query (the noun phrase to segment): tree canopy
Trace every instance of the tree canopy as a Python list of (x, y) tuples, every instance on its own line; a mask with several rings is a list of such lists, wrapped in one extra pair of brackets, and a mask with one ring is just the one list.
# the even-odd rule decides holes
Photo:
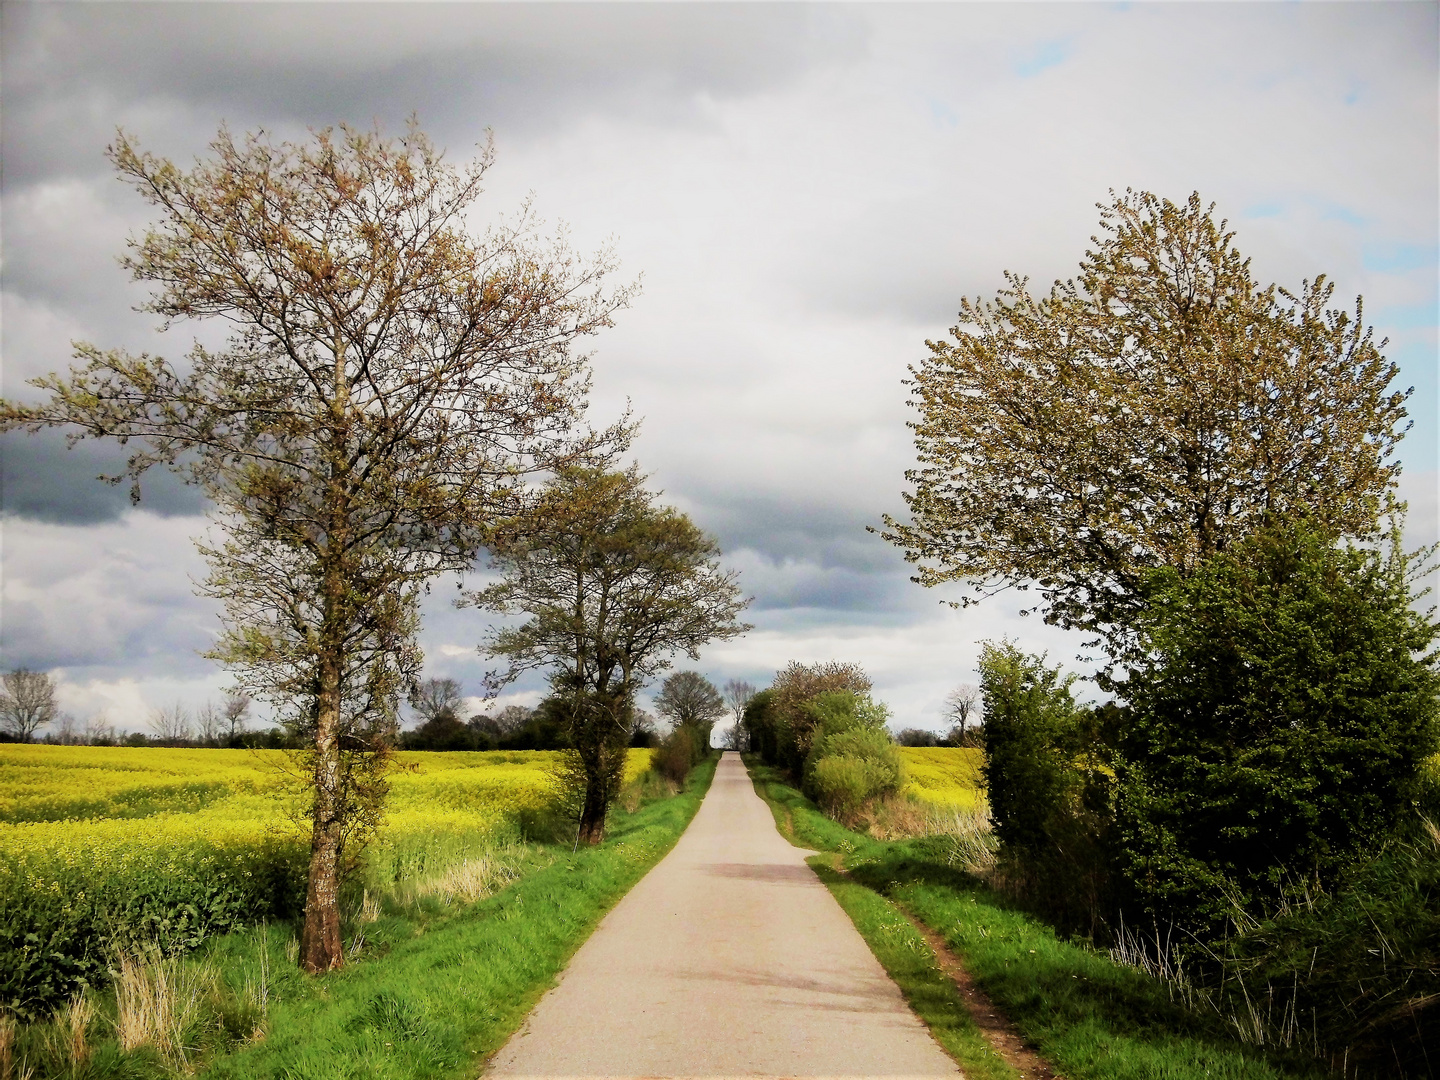
[(970, 587), (962, 605), (1007, 587), (1039, 587), (1046, 620), (1111, 633), (1139, 611), (1147, 571), (1164, 565), (1188, 574), (1208, 556), (1227, 549), (1268, 515), (1300, 514), (1332, 535), (1373, 536), (1400, 473), (1392, 452), (1403, 433), (1406, 393), (1389, 389), (1397, 373), (1364, 323), (1360, 299), (1351, 313), (1329, 307), (1335, 287), (1321, 275), (1295, 292), (1258, 284), (1226, 225), (1195, 195), (1178, 205), (1148, 193), (1127, 192), (1101, 208), (1101, 228), (1075, 279), (1055, 283), (1047, 297), (1032, 296), (1025, 278), (1006, 273), (1007, 285), (990, 301), (964, 299), (951, 341), (927, 342), (931, 354), (910, 373), (918, 467), (908, 472), (910, 522), (886, 518), (886, 538), (903, 548), (923, 585), (965, 580)]
[(695, 671), (682, 671), (669, 675), (654, 701), (656, 711), (676, 726), (686, 726), (695, 729), (697, 740), (702, 747), (709, 748), (711, 730), (716, 722), (726, 715), (727, 707), (722, 695), (707, 678)]

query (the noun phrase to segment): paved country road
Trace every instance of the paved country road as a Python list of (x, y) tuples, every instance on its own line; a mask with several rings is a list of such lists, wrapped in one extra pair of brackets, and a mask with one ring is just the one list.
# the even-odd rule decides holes
[(488, 1076), (523, 1077), (921, 1077), (960, 1076), (959, 1070), (912, 1013), (849, 920), (794, 847), (777, 832), (769, 809), (755, 792), (737, 753), (725, 753), (703, 805), (674, 849), (606, 917), (523, 1027), (494, 1057)]

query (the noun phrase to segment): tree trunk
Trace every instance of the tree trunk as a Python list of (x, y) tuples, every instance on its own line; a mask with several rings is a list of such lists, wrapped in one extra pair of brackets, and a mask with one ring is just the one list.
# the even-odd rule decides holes
[(608, 805), (604, 781), (592, 777), (587, 785), (580, 818), (578, 842), (590, 845), (597, 845), (603, 841)]
[(340, 665), (337, 658), (329, 656), (322, 658), (321, 688), (318, 696), (314, 751), (312, 841), (301, 951), (302, 967), (312, 973), (325, 972), (343, 966), (344, 956), (340, 925), (339, 897), (344, 813), (339, 739), (340, 715)]

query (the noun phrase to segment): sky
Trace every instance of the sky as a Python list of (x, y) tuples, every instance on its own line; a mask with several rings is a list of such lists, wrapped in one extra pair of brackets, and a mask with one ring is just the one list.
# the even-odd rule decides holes
[[(610, 241), (641, 294), (593, 344), (592, 419), (604, 424), (630, 406), (644, 422), (633, 455), (664, 497), (716, 537), (749, 596), (752, 631), (676, 666), (763, 686), (790, 660), (860, 663), (900, 725), (940, 729), (945, 692), (973, 678), (981, 641), (1008, 637), (1082, 674), (1080, 638), (1018, 614), (1024, 595), (1004, 594), (962, 611), (912, 582), (900, 552), (869, 531), (885, 513), (903, 514), (904, 470), (914, 464), (905, 374), (952, 325), (962, 296), (992, 296), (1010, 269), (1043, 286), (1075, 272), (1111, 190), (1147, 189), (1179, 203), (1195, 190), (1229, 222), (1258, 279), (1293, 287), (1324, 272), (1347, 307), (1357, 295), (1411, 397), (1413, 428), (1401, 446), (1411, 543), (1437, 538), (1437, 210), (1440, 206), (1436, 3), (819, 4), (122, 3), (4, 3), (0, 36), (0, 394), (30, 401), (27, 379), (69, 366), (74, 341), (182, 356), (198, 329), (181, 324), (161, 335), (116, 259), (149, 218), (144, 203), (114, 177), (103, 155), (117, 128), (184, 166), (203, 154), (221, 124), (292, 140), (340, 122), (398, 132), (409, 115), (460, 164), (492, 133), (497, 150), (475, 226), (513, 214), (524, 201), (586, 251)], [(0, 664), (54, 672), (65, 709), (143, 731), (151, 709), (218, 698), (228, 679), (203, 653), (220, 629), (217, 605), (194, 594), (206, 571), (190, 540), (207, 528), (204, 498), (164, 474), (147, 477), (140, 506), (93, 477), (116, 466), (116, 447), (11, 433), (0, 437)], [(438, 581), (424, 608), (426, 672), (480, 693), (484, 615), (453, 609), (454, 583)], [(544, 687), (535, 679), (514, 685), (499, 702), (535, 703)]]

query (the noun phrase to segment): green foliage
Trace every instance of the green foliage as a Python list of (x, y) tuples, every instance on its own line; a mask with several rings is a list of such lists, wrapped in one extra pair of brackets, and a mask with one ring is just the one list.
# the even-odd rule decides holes
[(700, 746), (696, 730), (689, 726), (681, 726), (673, 729), (660, 743), (652, 759), (652, 767), (669, 780), (678, 783), (706, 755)]
[(1404, 558), (1336, 545), (1301, 524), (1276, 522), (1183, 579), (1171, 572), (1158, 576), (1128, 681), (1119, 688), (1129, 707), (1118, 712), (1117, 864), (1148, 915), (1211, 938), (1236, 915), (1258, 917), (1282, 904), (1293, 889), (1329, 890), (1413, 816), (1425, 789), (1420, 769), (1437, 746), (1440, 681), (1433, 656), (1422, 655), (1435, 639), (1436, 627), (1412, 609)]
[(1017, 890), (1028, 895), (1053, 918), (1070, 925), (1095, 924), (1102, 915), (1108, 886), (1103, 844), (1108, 809), (1109, 781), (1098, 749), (1095, 712), (1077, 706), (1069, 689), (1075, 680), (1046, 665), (1044, 657), (1024, 654), (1009, 642), (984, 644), (979, 664), (986, 721), (984, 779), (1002, 862), (1016, 880)]
[(1285, 1020), (1303, 1037), (1308, 1034), (1319, 1042), (1318, 1050), (1365, 1073), (1422, 1077), (1434, 1074), (1433, 1048), (1440, 1046), (1440, 833), (1431, 825), (1413, 839), (1395, 843), (1362, 867), (1338, 891), (1301, 900), (1220, 943), (1209, 960), (1221, 970), (1214, 996), (1222, 1010), (1244, 1014), (1248, 1000), (1267, 1000), (1269, 1013), (1282, 1019), (1268, 1035), (1286, 1038)]
[(898, 792), (904, 780), (901, 757), (885, 726), (888, 715), (886, 707), (852, 691), (825, 691), (806, 702), (803, 707), (811, 734), (810, 748), (803, 765), (804, 788), (830, 815), (850, 821), (869, 799)]
[(98, 874), (91, 859), (68, 859), (65, 853), (10, 853), (0, 859), (0, 1008), (28, 1018), (43, 1015), (82, 988), (105, 984), (116, 951), (158, 946), (165, 951), (189, 950), (213, 934), (227, 933), (262, 919), (291, 917), (303, 909), (308, 849), (296, 840), (225, 847), (201, 841), (160, 852), (148, 849), (104, 860), (104, 871)]
[(779, 749), (778, 743), (777, 716), (774, 706), (775, 694), (771, 688), (755, 693), (746, 704), (740, 721), (747, 733), (750, 750), (768, 764), (777, 764)]
[(765, 728), (759, 748), (768, 763), (780, 765), (798, 774), (810, 749), (818, 714), (807, 708), (808, 703), (822, 693), (844, 691), (863, 696), (870, 694), (872, 686), (870, 679), (858, 665), (832, 661), (810, 665), (792, 662), (777, 674), (758, 716)]

